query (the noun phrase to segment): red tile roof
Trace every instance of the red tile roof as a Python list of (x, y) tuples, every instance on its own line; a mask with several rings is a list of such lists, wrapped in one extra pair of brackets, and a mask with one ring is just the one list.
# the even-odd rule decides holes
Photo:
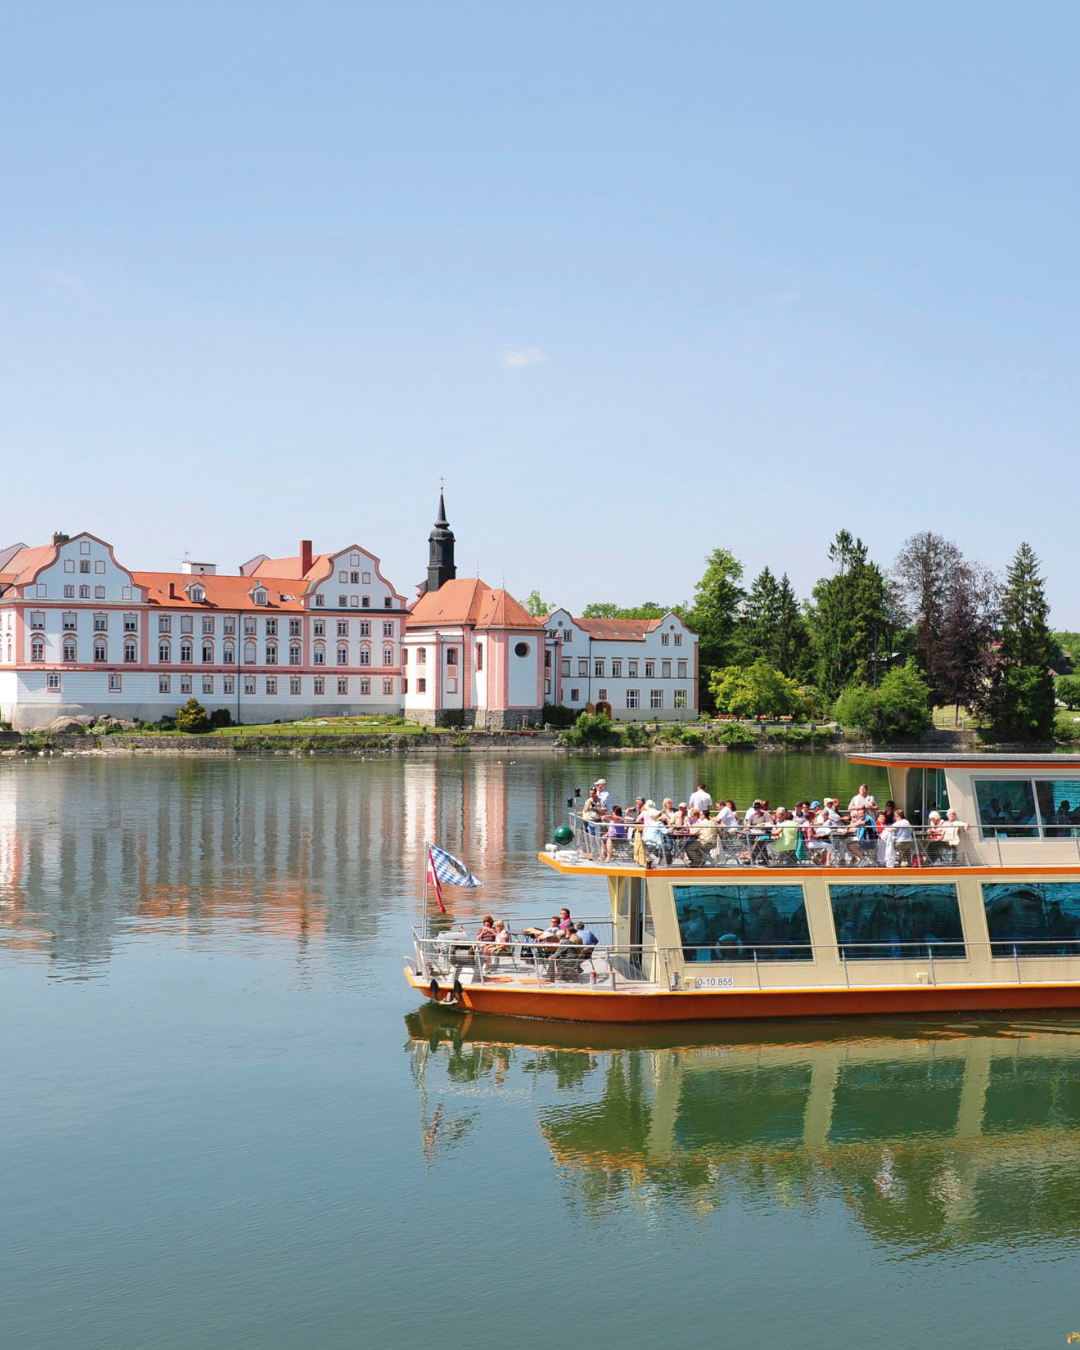
[(11, 558), (0, 576), (0, 581), (6, 584), (24, 584), (32, 580), (34, 576), (40, 569), (54, 561), (58, 553), (58, 547), (52, 544), (22, 549)]
[(311, 566), (305, 574), (301, 572), (301, 557), (262, 560), (252, 572), (251, 577), (260, 579), (285, 579), (310, 581), (323, 579), (330, 575), (334, 554), (317, 554), (312, 556)]
[(660, 626), (662, 619), (610, 619), (573, 617), (573, 624), (597, 640), (643, 641), (646, 634), (652, 632)]
[(531, 615), (505, 589), (494, 589), (478, 578), (458, 578), (444, 583), (437, 591), (427, 592), (416, 602), (409, 615), (408, 627), (455, 624), (472, 626), (476, 628), (543, 628), (543, 623)]
[[(209, 610), (248, 610), (272, 612), (304, 612), (302, 603), (303, 585), (295, 578), (250, 577), (210, 574), (132, 572), (134, 585), (147, 588), (148, 603), (169, 608), (191, 608), (193, 603), (184, 588), (193, 585), (202, 586), (206, 599), (197, 606)], [(268, 603), (260, 606), (255, 605), (251, 593), (259, 588), (266, 590)], [(169, 582), (173, 584), (174, 596), (169, 595)], [(292, 597), (284, 601), (283, 594)]]

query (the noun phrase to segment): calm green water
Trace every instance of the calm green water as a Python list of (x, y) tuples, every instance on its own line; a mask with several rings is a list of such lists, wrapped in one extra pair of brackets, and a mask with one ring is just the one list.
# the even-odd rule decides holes
[(668, 1029), (661, 1038), (452, 1016), (422, 1007), (400, 978), (426, 836), (462, 852), (487, 884), (453, 897), (459, 915), (596, 909), (589, 883), (559, 878), (533, 860), (566, 796), (604, 770), (616, 797), (686, 795), (703, 765), (714, 792), (779, 800), (853, 792), (860, 773), (822, 755), (608, 760), (199, 761), (74, 759), (0, 763), (0, 1322), (6, 1347), (407, 1347), (693, 1344), (1009, 1348), (1059, 1346), (1080, 1321), (1080, 1022), (1050, 1019), (980, 1023), (839, 1023)]

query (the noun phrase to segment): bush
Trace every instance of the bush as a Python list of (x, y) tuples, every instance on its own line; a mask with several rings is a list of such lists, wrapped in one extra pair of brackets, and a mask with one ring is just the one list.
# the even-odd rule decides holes
[(758, 659), (750, 667), (730, 666), (717, 669), (711, 673), (709, 687), (718, 712), (746, 716), (765, 716), (776, 717), (804, 713), (807, 702), (798, 686), (763, 659)]
[(731, 748), (751, 747), (757, 743), (757, 737), (750, 729), (738, 723), (730, 723), (709, 734), (709, 740), (710, 744), (721, 745)]
[(844, 691), (836, 702), (835, 717), (843, 727), (860, 730), (876, 743), (918, 739), (932, 724), (929, 702), (929, 689), (910, 659), (905, 666), (892, 669), (886, 675), (877, 689), (857, 685)]
[(217, 708), (210, 714), (209, 721), (211, 726), (215, 728), (224, 727), (229, 727), (233, 725), (230, 711), (226, 708)]
[(602, 746), (618, 742), (621, 738), (619, 732), (605, 714), (580, 713), (574, 726), (560, 731), (557, 740), (557, 744), (570, 747), (585, 745)]
[(782, 728), (768, 733), (764, 738), (765, 743), (779, 745), (792, 749), (808, 749), (823, 748), (831, 744), (834, 738), (831, 729), (816, 729)]
[(1080, 706), (1080, 675), (1064, 675), (1057, 678), (1056, 683), (1056, 697), (1069, 709), (1074, 709)]
[(543, 707), (542, 722), (558, 729), (573, 727), (577, 715), (573, 709), (560, 705), (545, 703)]
[(42, 732), (29, 732), (23, 739), (22, 744), (25, 749), (35, 751), (51, 750), (55, 748), (55, 742), (52, 736)]
[(627, 723), (619, 728), (619, 734), (623, 745), (632, 748), (638, 748), (652, 743), (652, 735), (638, 723)]
[(179, 731), (189, 734), (196, 734), (206, 731), (211, 724), (205, 709), (193, 695), (187, 702), (176, 714), (176, 725)]
[(453, 738), (452, 744), (458, 748), (464, 748), (469, 746), (470, 742), (470, 738), (467, 732), (461, 732)]

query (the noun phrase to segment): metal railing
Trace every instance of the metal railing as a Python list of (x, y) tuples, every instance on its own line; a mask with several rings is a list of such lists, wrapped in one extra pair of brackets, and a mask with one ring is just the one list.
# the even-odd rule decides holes
[[(415, 971), (440, 986), (464, 977), (471, 984), (522, 982), (544, 989), (573, 986), (588, 990), (709, 988), (730, 989), (869, 987), (909, 982), (912, 988), (928, 984), (1024, 984), (1025, 964), (1037, 960), (1040, 966), (1028, 973), (1028, 982), (1080, 983), (1080, 938), (976, 941), (906, 940), (779, 944), (720, 941), (711, 945), (668, 947), (650, 944), (604, 945), (585, 950), (573, 944), (547, 945), (535, 940), (516, 940), (498, 953), (457, 933), (424, 939), (414, 930)], [(814, 981), (798, 978), (812, 966), (819, 972)], [(821, 982), (822, 966), (832, 973), (835, 979)]]
[[(910, 827), (911, 840), (880, 839), (875, 835), (860, 838), (858, 827), (847, 826), (826, 836), (807, 837), (800, 828), (794, 842), (779, 826), (729, 829), (711, 821), (707, 827), (678, 828), (661, 825), (587, 819), (572, 811), (569, 816), (574, 835), (572, 850), (584, 861), (621, 866), (714, 868), (723, 867), (906, 867), (917, 868), (977, 866), (959, 826), (945, 837), (940, 830)], [(792, 841), (794, 848), (782, 847)]]

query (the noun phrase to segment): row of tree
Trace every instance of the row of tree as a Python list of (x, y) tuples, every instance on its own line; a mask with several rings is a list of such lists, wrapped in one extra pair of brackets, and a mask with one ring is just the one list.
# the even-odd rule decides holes
[[(778, 579), (767, 565), (746, 589), (743, 564), (726, 548), (713, 549), (689, 604), (666, 606), (651, 602), (629, 609), (601, 602), (588, 605), (584, 617), (654, 618), (674, 609), (700, 637), (701, 706), (732, 712), (765, 711), (792, 715), (804, 709), (822, 715), (845, 695), (840, 712), (869, 719), (887, 703), (912, 709), (921, 701), (927, 722), (930, 706), (966, 707), (1004, 735), (1021, 739), (1046, 739), (1052, 732), (1055, 710), (1053, 668), (1062, 658), (1048, 624), (1048, 608), (1038, 560), (1028, 543), (1021, 544), (1002, 580), (979, 562), (965, 558), (955, 543), (927, 530), (909, 537), (890, 569), (873, 561), (863, 540), (841, 530), (827, 548), (831, 571), (816, 582), (808, 599), (799, 600), (786, 573)], [(534, 591), (525, 603), (539, 616), (552, 609)]]

